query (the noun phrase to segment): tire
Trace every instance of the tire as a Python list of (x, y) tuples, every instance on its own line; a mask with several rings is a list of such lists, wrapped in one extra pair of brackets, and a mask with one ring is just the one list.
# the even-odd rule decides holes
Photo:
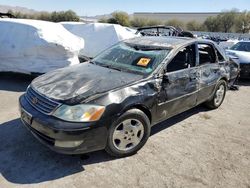
[(206, 102), (205, 103), (206, 107), (208, 107), (210, 109), (215, 109), (219, 107), (223, 102), (225, 97), (227, 86), (227, 84), (225, 80), (220, 80), (217, 84), (215, 88), (215, 91), (213, 95), (212, 99)]
[(106, 152), (112, 156), (117, 157), (124, 157), (132, 155), (142, 148), (148, 139), (150, 135), (151, 128), (149, 119), (145, 113), (138, 109), (132, 109), (127, 111), (118, 118), (111, 126), (108, 132), (108, 139), (106, 149), (105, 147)]

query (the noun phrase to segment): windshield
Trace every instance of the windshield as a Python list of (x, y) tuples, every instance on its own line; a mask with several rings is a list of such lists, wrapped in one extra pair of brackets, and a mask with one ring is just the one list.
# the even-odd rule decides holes
[(230, 50), (243, 51), (250, 52), (250, 42), (239, 42), (230, 48), (232, 49)]
[(102, 66), (122, 71), (135, 72), (141, 74), (150, 74), (165, 58), (168, 54), (170, 50), (165, 48), (150, 46), (137, 46), (133, 44), (127, 44), (123, 42), (121, 42), (107, 50), (102, 53), (92, 60), (92, 63)]

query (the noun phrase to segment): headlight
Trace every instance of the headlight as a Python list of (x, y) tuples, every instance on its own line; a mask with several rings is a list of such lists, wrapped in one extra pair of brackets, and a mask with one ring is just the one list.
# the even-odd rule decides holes
[(80, 105), (71, 106), (65, 105), (60, 106), (53, 114), (54, 116), (59, 118), (63, 120), (77, 122), (90, 122), (99, 120), (103, 113), (106, 107), (95, 105), (80, 104)]

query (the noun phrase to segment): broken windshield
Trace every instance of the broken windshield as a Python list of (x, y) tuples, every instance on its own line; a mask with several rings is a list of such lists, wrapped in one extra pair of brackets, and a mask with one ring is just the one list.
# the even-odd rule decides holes
[(92, 60), (92, 63), (109, 68), (118, 70), (123, 71), (134, 72), (142, 74), (150, 74), (166, 57), (170, 51), (170, 49), (163, 48), (159, 47), (150, 46), (146, 46), (127, 44), (123, 42), (122, 42), (105, 51)]

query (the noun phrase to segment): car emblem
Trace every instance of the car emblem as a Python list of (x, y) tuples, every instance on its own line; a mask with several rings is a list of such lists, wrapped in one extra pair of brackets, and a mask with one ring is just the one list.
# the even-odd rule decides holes
[(32, 103), (35, 104), (39, 103), (38, 102), (38, 99), (35, 97), (32, 98)]

